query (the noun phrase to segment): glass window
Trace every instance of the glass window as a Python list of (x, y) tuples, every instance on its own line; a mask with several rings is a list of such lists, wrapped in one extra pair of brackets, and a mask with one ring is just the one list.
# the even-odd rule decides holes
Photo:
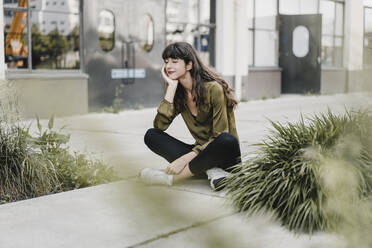
[(368, 66), (368, 67), (372, 67), (372, 7), (366, 7), (364, 10), (364, 52), (363, 54), (364, 64)]
[[(46, 9), (41, 9), (42, 1), (31, 1), (32, 5), (30, 8), (30, 16), (27, 16), (27, 0), (6, 0), (4, 7), (4, 21), (6, 25), (4, 30), (6, 39), (5, 45), (6, 55), (6, 61), (9, 69), (14, 68), (25, 68), (29, 70), (36, 69), (80, 69), (80, 41), (79, 22), (80, 16), (79, 9), (79, 5), (75, 5), (67, 10), (58, 10), (50, 11)], [(25, 11), (18, 12), (15, 8), (24, 7)], [(27, 31), (27, 23), (30, 23), (31, 29)], [(8, 15), (5, 13), (15, 13)], [(79, 0), (73, 1), (79, 3)]]
[(293, 39), (292, 46), (293, 54), (297, 57), (304, 57), (308, 54), (309, 50), (309, 30), (304, 26), (297, 26), (293, 31), (293, 36), (292, 34)]
[(5, 62), (8, 68), (28, 68), (28, 44), (27, 15), (27, 11), (7, 11), (7, 13), (4, 13), (4, 20), (5, 28), (4, 26), (5, 50)]
[[(254, 67), (277, 66), (278, 57), (277, 50), (277, 41), (278, 31), (276, 30), (277, 4), (278, 0), (267, 0), (263, 1), (259, 0), (253, 0), (248, 3), (248, 15), (249, 23), (251, 26), (248, 33), (249, 37), (249, 65)], [(252, 16), (250, 19), (250, 14)]]
[(322, 39), (322, 43), (321, 56), (322, 64), (327, 65), (333, 65), (333, 48), (334, 38), (331, 36), (323, 36)]
[(372, 0), (364, 0), (364, 5), (368, 7), (372, 7)]
[(342, 67), (343, 63), (343, 39), (338, 37), (335, 37), (334, 55), (334, 63), (333, 65), (337, 67)]
[(255, 28), (258, 29), (264, 29), (275, 30), (276, 26), (276, 21), (277, 9), (276, 5), (277, 1), (275, 0), (268, 0), (262, 1), (255, 1)]
[(343, 36), (343, 5), (339, 3), (336, 3), (336, 12), (335, 29), (335, 35)]
[[(32, 69), (79, 69), (80, 67), (79, 20), (79, 14), (53, 11), (54, 12), (42, 11), (32, 11), (31, 26), (32, 59)], [(46, 20), (55, 19), (48, 25), (44, 25), (42, 31), (38, 26), (44, 19)], [(65, 22), (69, 25), (64, 25)]]
[(321, 52), (322, 60), (322, 64), (326, 66), (331, 66), (342, 67), (343, 63), (343, 53), (344, 17), (344, 4), (340, 2), (331, 1), (325, 0), (320, 0), (320, 12), (322, 15), (322, 54)]
[(300, 13), (303, 14), (314, 14), (318, 13), (318, 0), (300, 0)]
[(248, 46), (249, 66), (253, 66), (253, 32), (254, 31), (250, 30), (248, 32)]
[(205, 64), (209, 64), (211, 53), (212, 52), (213, 53), (210, 48), (210, 40), (211, 42), (210, 36), (213, 31), (211, 28), (204, 26), (200, 26), (199, 30), (201, 35), (196, 38), (196, 42), (199, 44), (193, 44), (195, 45), (193, 46), (198, 48), (200, 57)]
[(107, 52), (111, 51), (114, 47), (115, 43), (115, 18), (113, 12), (112, 12), (108, 10), (103, 10), (99, 13), (98, 22), (98, 26), (99, 42), (102, 50), (106, 52)]
[(365, 33), (372, 34), (372, 8), (365, 8), (365, 22), (364, 20), (365, 26)]
[[(166, 27), (167, 31), (167, 44), (179, 41), (185, 41), (191, 44), (195, 45), (195, 41), (194, 43), (195, 38), (198, 34), (198, 26), (194, 24), (181, 24), (167, 23)], [(194, 46), (196, 49), (198, 48)]]
[(215, 33), (215, 7), (214, 0), (190, 0), (186, 1), (180, 0), (168, 0), (167, 3), (166, 15), (167, 19), (166, 26), (166, 40), (167, 44), (179, 41), (184, 41), (193, 45), (196, 50), (198, 50), (202, 60), (208, 65), (214, 65)]
[(329, 1), (321, 1), (320, 4), (320, 12), (322, 15), (322, 32), (323, 34), (332, 35), (334, 34), (334, 30), (335, 12), (335, 2)]
[(279, 3), (279, 12), (282, 14), (300, 14), (301, 9), (300, 6), (300, 1), (298, 0), (280, 0)]
[[(167, 19), (168, 22), (184, 22), (182, 23), (188, 22), (197, 24), (198, 20), (198, 0), (178, 1), (180, 0), (168, 0), (167, 3), (167, 7), (166, 11)], [(205, 14), (204, 17), (205, 19)]]
[(139, 24), (139, 28), (138, 29), (139, 33), (138, 37), (140, 42), (139, 44), (142, 50), (147, 52), (151, 52), (154, 42), (154, 23), (152, 18), (150, 14), (145, 14)]
[(210, 22), (211, 13), (210, 12), (210, 0), (200, 0), (200, 23), (207, 24), (211, 23)]
[(256, 30), (255, 33), (255, 66), (277, 66), (277, 59), (276, 32), (274, 31), (264, 31)]
[(27, 0), (4, 0), (3, 5), (3, 7), (7, 8), (14, 7), (22, 7), (26, 8), (27, 6)]

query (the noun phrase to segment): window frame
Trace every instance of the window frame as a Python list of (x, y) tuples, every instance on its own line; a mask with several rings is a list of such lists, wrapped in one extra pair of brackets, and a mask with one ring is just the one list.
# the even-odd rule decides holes
[[(7, 7), (3, 6), (3, 11), (10, 11), (14, 12), (19, 11), (27, 12), (27, 28), (28, 50), (28, 64), (27, 68), (6, 68), (4, 72), (13, 74), (22, 73), (39, 73), (46, 74), (51, 72), (54, 73), (80, 73), (84, 72), (83, 65), (84, 65), (83, 50), (84, 41), (83, 40), (83, 33), (84, 29), (83, 24), (83, 0), (79, 0), (79, 18), (78, 16), (79, 22), (79, 43), (80, 49), (79, 49), (80, 69), (32, 69), (32, 42), (31, 38), (32, 36), (31, 29), (32, 25), (30, 20), (32, 9), (31, 5), (31, 0), (27, 0), (27, 7), (24, 8), (20, 7)], [(48, 3), (50, 2), (45, 2)]]
[[(341, 68), (344, 68), (343, 57), (344, 59), (345, 29), (345, 0), (317, 0), (317, 14), (320, 14), (320, 2), (323, 1), (335, 2), (335, 6), (334, 11), (335, 17), (333, 23), (333, 34), (321, 34), (321, 37), (333, 37), (333, 47), (335, 47), (336, 42), (336, 38), (341, 38), (342, 49), (341, 60)], [(278, 24), (275, 30), (259, 29), (256, 28), (256, 1), (260, 0), (253, 0), (253, 10), (252, 23), (252, 27), (248, 27), (248, 31), (252, 33), (252, 39), (251, 56), (252, 64), (248, 64), (250, 68), (258, 68), (271, 67), (273, 66), (257, 66), (255, 62), (256, 49), (255, 38), (255, 30), (270, 31), (275, 31), (279, 36)], [(342, 35), (336, 35), (337, 6), (336, 8), (337, 3), (342, 5)], [(340, 68), (340, 66), (334, 64), (336, 54), (333, 50), (332, 55), (332, 65), (324, 65), (322, 62), (322, 67), (331, 68)], [(276, 11), (277, 19), (280, 14), (280, 0), (276, 0), (276, 7), (277, 13)], [(277, 54), (275, 59), (278, 61), (279, 58), (278, 53), (279, 46), (278, 39), (276, 46)], [(274, 67), (279, 67), (278, 63)]]
[(279, 68), (279, 50), (278, 52), (279, 46), (278, 39), (276, 40), (275, 47), (275, 52), (276, 52), (274, 60), (276, 61), (276, 65), (272, 66), (269, 65), (265, 66), (257, 66), (255, 56), (256, 58), (256, 41), (255, 43), (256, 37), (256, 31), (276, 32), (277, 37), (279, 36), (278, 32), (278, 27), (277, 20), (279, 13), (279, 5), (280, 1), (278, 0), (276, 2), (276, 18), (275, 16), (276, 22), (275, 29), (257, 28), (256, 27), (256, 1), (260, 1), (258, 0), (252, 0), (253, 2), (253, 10), (252, 23), (252, 27), (248, 27), (248, 32), (252, 32), (252, 52), (251, 50), (252, 58), (251, 57), (252, 64), (247, 65), (251, 68), (270, 68), (274, 67), (275, 68)]
[[(341, 66), (335, 64), (336, 54), (334, 49), (332, 52), (332, 64), (328, 65), (321, 63), (322, 68), (344, 68), (344, 61), (343, 63), (344, 57), (344, 47), (345, 41), (344, 43), (345, 31), (345, 1), (343, 0), (318, 0), (318, 12), (320, 15), (320, 3), (321, 1), (326, 2), (326, 1), (331, 2), (335, 2), (334, 9), (334, 17), (335, 17), (333, 21), (333, 34), (324, 34), (322, 29), (322, 32), (321, 37), (331, 37), (333, 38), (333, 42), (332, 47), (335, 48), (336, 46), (336, 38), (341, 38), (341, 47), (342, 51), (341, 56)], [(342, 35), (337, 35), (336, 32), (337, 11), (337, 10), (337, 4), (341, 4), (342, 8)]]

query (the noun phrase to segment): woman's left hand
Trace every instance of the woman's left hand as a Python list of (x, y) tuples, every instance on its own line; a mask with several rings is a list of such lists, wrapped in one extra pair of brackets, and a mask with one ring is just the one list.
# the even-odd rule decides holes
[(180, 173), (185, 167), (187, 164), (185, 160), (182, 157), (175, 160), (167, 167), (165, 171), (167, 174), (171, 174), (175, 175)]

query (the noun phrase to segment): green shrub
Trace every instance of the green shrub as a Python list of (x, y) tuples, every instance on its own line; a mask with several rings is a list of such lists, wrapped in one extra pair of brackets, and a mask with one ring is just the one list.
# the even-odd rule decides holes
[(102, 160), (93, 160), (87, 157), (87, 155), (76, 152), (70, 154), (67, 144), (69, 142), (70, 136), (54, 131), (53, 128), (54, 119), (53, 115), (48, 124), (48, 129), (43, 130), (38, 119), (37, 122), (39, 132), (37, 137), (33, 138), (33, 145), (40, 150), (43, 158), (48, 160), (56, 169), (61, 185), (63, 191), (101, 184), (104, 183), (119, 179), (112, 167), (108, 167)]
[(335, 202), (346, 204), (369, 200), (372, 194), (372, 116), (368, 111), (349, 112), (341, 116), (334, 115), (329, 109), (327, 114), (318, 115), (313, 118), (302, 119), (297, 123), (290, 123), (282, 124), (271, 121), (273, 128), (270, 135), (262, 143), (258, 144), (259, 148), (255, 157), (235, 166), (232, 175), (225, 180), (228, 195), (239, 210), (246, 211), (250, 214), (259, 211), (271, 211), (287, 228), (300, 232), (312, 232), (318, 230), (334, 230), (342, 221), (346, 221), (345, 206), (335, 206)]
[(38, 118), (37, 120), (38, 132), (35, 137), (30, 134), (30, 128), (13, 123), (9, 124), (0, 121), (0, 199), (1, 203), (20, 200), (89, 186), (105, 183), (119, 179), (112, 168), (107, 166), (103, 161), (89, 159), (86, 155), (75, 152), (71, 154), (67, 145), (71, 136), (53, 130), (54, 116), (49, 121), (47, 129), (43, 130)]
[(20, 199), (24, 199), (41, 195), (47, 194), (55, 191), (59, 184), (58, 179), (53, 167), (47, 163), (44, 159), (39, 159), (32, 150), (27, 142), (27, 138), (22, 130), (15, 126), (9, 127), (2, 123), (0, 131), (0, 144), (1, 148), (0, 163), (0, 198), (1, 202), (5, 202)]

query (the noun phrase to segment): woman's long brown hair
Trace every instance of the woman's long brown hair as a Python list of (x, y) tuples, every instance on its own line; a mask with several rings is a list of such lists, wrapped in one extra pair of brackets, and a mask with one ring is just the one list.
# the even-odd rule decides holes
[[(227, 102), (229, 107), (235, 107), (238, 103), (234, 95), (233, 90), (229, 86), (227, 82), (220, 76), (205, 65), (203, 63), (192, 46), (188, 43), (184, 42), (178, 42), (168, 45), (163, 51), (162, 55), (163, 61), (170, 58), (177, 59), (182, 59), (187, 65), (191, 60), (192, 64), (192, 68), (190, 71), (191, 76), (194, 81), (192, 91), (192, 95), (197, 107), (204, 103), (205, 97), (205, 87), (204, 85), (206, 82), (215, 81), (222, 85)], [(181, 112), (184, 110), (186, 101), (185, 96), (185, 90), (181, 84), (178, 84), (174, 100), (174, 103), (176, 111)]]

